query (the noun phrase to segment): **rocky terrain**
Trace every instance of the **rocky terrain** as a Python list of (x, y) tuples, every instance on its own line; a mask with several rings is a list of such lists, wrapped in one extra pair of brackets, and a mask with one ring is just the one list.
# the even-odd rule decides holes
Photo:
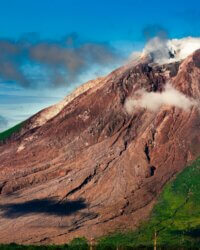
[[(198, 102), (200, 98), (200, 49), (182, 61), (161, 65), (154, 63), (148, 58), (144, 58), (117, 69), (109, 75), (87, 83), (78, 89), (60, 103), (39, 113), (27, 120), (20, 131), (5, 142), (1, 142), (0, 153), (0, 243), (7, 243), (13, 242), (25, 244), (39, 244), (64, 243), (75, 237), (84, 236), (89, 239), (98, 237), (117, 230), (131, 229), (135, 228), (148, 217), (159, 193), (166, 182), (170, 180), (176, 173), (181, 171), (187, 163), (195, 159), (200, 153), (200, 118)], [(154, 112), (147, 107), (134, 106), (129, 113), (126, 107), (128, 98), (134, 99), (140, 89), (148, 93), (163, 93), (168, 83), (192, 103), (187, 109), (167, 104), (162, 105)]]

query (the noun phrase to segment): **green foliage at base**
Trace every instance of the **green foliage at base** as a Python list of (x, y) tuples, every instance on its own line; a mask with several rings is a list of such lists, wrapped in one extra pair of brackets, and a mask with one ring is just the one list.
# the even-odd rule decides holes
[(89, 245), (88, 244), (87, 239), (83, 238), (76, 238), (72, 240), (68, 245), (68, 249), (73, 250), (77, 250), (75, 249), (81, 250), (85, 250), (89, 249)]
[(7, 245), (0, 245), (0, 250), (65, 250), (63, 249), (70, 250), (89, 250), (89, 246), (86, 239), (84, 238), (74, 238), (69, 244), (61, 245), (49, 245), (45, 246), (45, 245), (40, 246), (30, 245), (18, 245), (14, 243)]
[(150, 220), (144, 224), (135, 232), (117, 233), (100, 239), (98, 250), (108, 249), (105, 246), (110, 247), (122, 246), (127, 246), (134, 247), (145, 246), (152, 247), (156, 232), (157, 246), (163, 246), (168, 249), (179, 249), (180, 246), (187, 248), (198, 249), (200, 248), (200, 157), (194, 163), (177, 176), (175, 180), (167, 184), (159, 198), (158, 202), (153, 210)]
[(15, 133), (19, 132), (24, 124), (24, 122), (20, 123), (13, 127), (5, 131), (0, 133), (0, 141), (3, 141), (9, 138)]
[(50, 246), (42, 246), (26, 245), (28, 246), (24, 245), (19, 245), (12, 243), (13, 244), (5, 245), (0, 245), (0, 250), (61, 250), (65, 249), (68, 250), (68, 249), (70, 250), (67, 245), (55, 246), (54, 245)]

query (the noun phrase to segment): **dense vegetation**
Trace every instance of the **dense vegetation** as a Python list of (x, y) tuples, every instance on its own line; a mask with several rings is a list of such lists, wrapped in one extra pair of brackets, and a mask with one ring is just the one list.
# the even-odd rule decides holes
[(13, 243), (8, 245), (0, 245), (0, 250), (65, 250), (63, 249), (70, 250), (89, 250), (89, 246), (87, 240), (84, 238), (76, 238), (73, 240), (68, 244), (57, 246), (58, 245), (40, 246), (29, 245), (25, 246), (19, 245)]
[(9, 129), (5, 131), (0, 133), (0, 141), (3, 141), (9, 138), (15, 133), (19, 132), (22, 127), (24, 123), (23, 121), (22, 123), (20, 123)]
[[(106, 249), (111, 250), (117, 249), (121, 250), (130, 249), (139, 249), (139, 247), (144, 247), (140, 249), (152, 249), (156, 232), (157, 249), (183, 249), (199, 249), (200, 245), (200, 158), (198, 158), (192, 165), (188, 167), (171, 182), (167, 184), (159, 198), (158, 202), (153, 211), (149, 221), (142, 225), (137, 231), (122, 233), (119, 232), (100, 239), (95, 249), (100, 250)], [(75, 249), (77, 250), (90, 249), (85, 239), (75, 239), (70, 244), (62, 246), (43, 246), (39, 247), (33, 246), (26, 246), (28, 247), (14, 245), (4, 246), (0, 246), (0, 249), (6, 250), (15, 249), (25, 249), (30, 250), (45, 249), (67, 249), (71, 250)]]

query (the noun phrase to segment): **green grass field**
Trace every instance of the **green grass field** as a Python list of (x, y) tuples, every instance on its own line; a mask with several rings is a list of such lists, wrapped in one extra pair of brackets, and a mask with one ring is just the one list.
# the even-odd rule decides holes
[(24, 123), (23, 121), (22, 123), (20, 123), (9, 129), (5, 131), (0, 133), (0, 141), (3, 141), (11, 137), (12, 135), (13, 134), (19, 132), (22, 127)]

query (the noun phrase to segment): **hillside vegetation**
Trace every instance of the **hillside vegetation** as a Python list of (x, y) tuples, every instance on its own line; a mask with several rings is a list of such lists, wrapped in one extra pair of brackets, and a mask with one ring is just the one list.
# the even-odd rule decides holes
[(9, 129), (0, 133), (0, 141), (3, 141), (9, 138), (15, 133), (19, 132), (22, 127), (24, 123), (23, 121), (22, 123), (20, 123)]

